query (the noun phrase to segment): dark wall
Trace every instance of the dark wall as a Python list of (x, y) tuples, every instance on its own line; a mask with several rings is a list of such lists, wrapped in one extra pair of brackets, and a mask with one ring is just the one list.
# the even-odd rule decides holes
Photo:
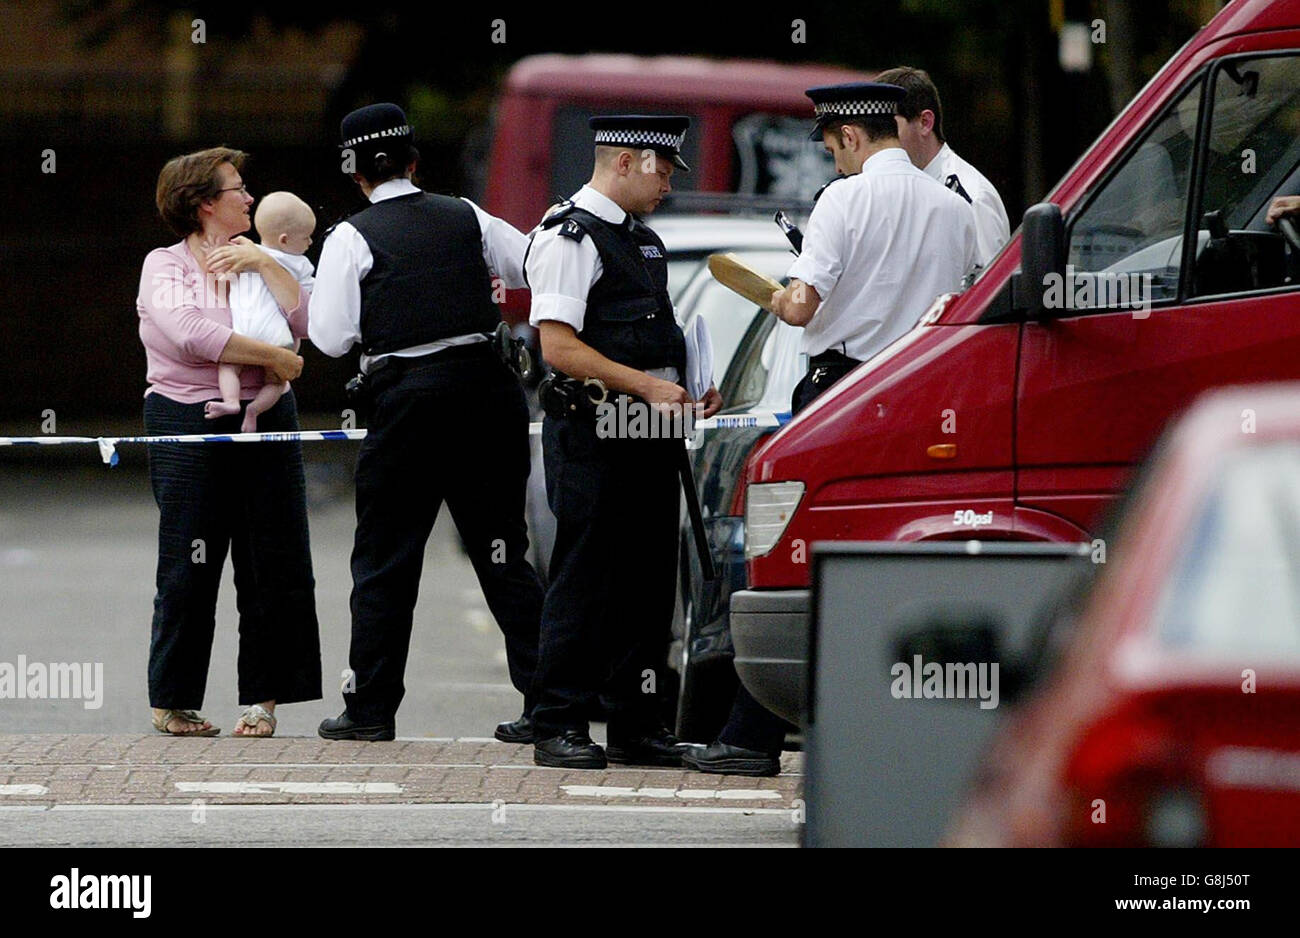
[[(5, 301), (0, 317), (0, 348), (5, 349), (0, 416), (8, 426), (38, 432), (42, 410), (55, 410), (60, 434), (90, 430), (100, 416), (135, 417), (146, 385), (144, 352), (139, 340), (135, 301), (143, 259), (151, 249), (179, 241), (161, 222), (153, 205), (157, 173), (168, 158), (189, 148), (163, 144), (84, 144), (54, 142), (56, 173), (39, 173), (41, 147), (13, 147), (9, 166), (31, 165), (32, 171), (0, 174), (0, 201), (14, 209), (6, 212), (0, 275)], [(325, 227), (355, 206), (356, 193), (339, 172), (329, 147), (253, 148), (243, 174), (254, 196), (281, 188), (297, 192), (317, 210), (318, 232), (309, 256), (316, 260)], [(355, 359), (329, 360), (304, 344), (308, 364), (296, 386), (301, 410), (340, 411), (345, 405), (341, 387), (355, 371)], [(208, 140), (239, 146), (239, 140)]]
[[(244, 174), (255, 196), (280, 188), (294, 190), (318, 210), (317, 255), (325, 227), (363, 203), (337, 164), (336, 135), (340, 115), (358, 104), (386, 98), (404, 103), (417, 127), (423, 160), (420, 182), (431, 190), (473, 194), (482, 159), (465, 160), (464, 153), (484, 154), (494, 91), (511, 64), (526, 55), (544, 52), (582, 53), (691, 54), (837, 64), (868, 71), (906, 63), (930, 70), (944, 98), (947, 137), (998, 186), (1015, 229), (1025, 206), (1043, 195), (1113, 116), (1104, 49), (1088, 74), (1067, 77), (1058, 67), (1046, 0), (893, 0), (857, 6), (811, 0), (797, 10), (723, 5), (691, 8), (627, 5), (607, 16), (591, 16), (581, 7), (510, 3), (492, 11), (468, 5), (389, 8), (288, 0), (275, 4), (230, 0), (216, 5), (194, 0), (194, 14), (209, 16), (209, 55), (242, 41), (257, 17), (269, 17), (278, 26), (310, 30), (343, 17), (357, 22), (363, 38), (356, 57), (321, 113), (312, 113), (286, 145), (284, 126), (263, 133), (233, 113), (192, 142), (164, 142), (147, 126), (86, 125), (70, 114), (32, 115), (29, 126), (0, 126), (0, 279), (4, 300), (0, 307), (0, 424), (36, 432), (43, 409), (56, 410), (60, 432), (91, 431), (101, 419), (136, 419), (146, 381), (134, 306), (140, 265), (149, 249), (176, 241), (158, 219), (152, 202), (158, 170), (171, 155), (222, 142), (253, 154)], [(1187, 2), (1132, 5), (1138, 59), (1126, 65), (1140, 85), (1190, 33), (1194, 24), (1172, 11)], [(303, 411), (337, 412), (345, 406), (341, 386), (355, 369), (355, 352), (345, 361), (328, 360), (308, 347), (306, 371), (296, 386)], [(123, 4), (91, 3), (90, 8), (123, 10), (120, 29), (157, 22), (168, 4), (131, 0)], [(1069, 0), (1070, 18), (1083, 19), (1119, 0)], [(507, 43), (491, 44), (491, 21), (506, 19)], [(42, 149), (57, 153), (57, 173), (40, 173)], [(793, 19), (804, 20), (807, 43), (791, 42)]]

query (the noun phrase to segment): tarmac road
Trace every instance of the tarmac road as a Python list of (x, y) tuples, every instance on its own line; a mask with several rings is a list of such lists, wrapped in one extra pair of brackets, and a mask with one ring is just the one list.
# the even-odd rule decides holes
[[(146, 669), (154, 586), (157, 514), (145, 477), (136, 467), (109, 469), (88, 453), (87, 466), (42, 473), (0, 473), (0, 661), (13, 663), (20, 653), (30, 662), (91, 662), (103, 664), (102, 706), (89, 710), (79, 701), (0, 700), (0, 732), (150, 733)], [(443, 512), (428, 547), (407, 675), (407, 694), (398, 716), (398, 733), (405, 736), (489, 736), (497, 722), (518, 716), (523, 700), (509, 683), (502, 638), (487, 608), (467, 559), (461, 554), (449, 513)], [(349, 636), (350, 555), (354, 521), (348, 462), (336, 461), (309, 464), (309, 514), (321, 636), (324, 700), (278, 708), (279, 735), (313, 735), (320, 720), (342, 711), (341, 674), (346, 667)], [(231, 570), (227, 562), (218, 608), (217, 631), (203, 712), (216, 725), (230, 732), (239, 712), (236, 688), (237, 619)], [(314, 444), (352, 449), (356, 444)]]
[(518, 714), (522, 698), (509, 684), (502, 640), (445, 512), (429, 541), (396, 743), (325, 742), (315, 736), (318, 721), (342, 709), (339, 680), (347, 661), (353, 504), (350, 474), (355, 444), (317, 444), (334, 447), (330, 458), (308, 463), (309, 508), (326, 699), (279, 708), (276, 739), (256, 742), (228, 737), (236, 716), (236, 618), (232, 577), (226, 568), (204, 713), (226, 734), (213, 740), (172, 740), (151, 731), (145, 677), (152, 602), (157, 517), (138, 450), (114, 470), (100, 465), (92, 452), (83, 459), (44, 459), (38, 453), (0, 461), (0, 662), (85, 663), (102, 667), (102, 685), (90, 700), (0, 699), (0, 845), (643, 845), (796, 845), (801, 824), (801, 756), (787, 753), (782, 775), (773, 779), (707, 776), (682, 770), (618, 768), (592, 773), (537, 768), (530, 749), (491, 741), (493, 725)]

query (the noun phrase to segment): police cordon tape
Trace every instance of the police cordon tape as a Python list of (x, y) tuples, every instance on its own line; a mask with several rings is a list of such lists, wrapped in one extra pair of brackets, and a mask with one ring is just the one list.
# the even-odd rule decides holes
[[(311, 442), (365, 439), (367, 429), (338, 429), (222, 434), (193, 434), (170, 436), (85, 437), (73, 436), (0, 437), (0, 446), (97, 445), (104, 464), (116, 466), (118, 462), (117, 446), (123, 444), (261, 443), (272, 442)], [(790, 420), (789, 412), (758, 411), (754, 412), (722, 415), (696, 420), (693, 425), (694, 431), (737, 428), (780, 427)], [(529, 425), (529, 435), (540, 435), (542, 422), (534, 422)]]

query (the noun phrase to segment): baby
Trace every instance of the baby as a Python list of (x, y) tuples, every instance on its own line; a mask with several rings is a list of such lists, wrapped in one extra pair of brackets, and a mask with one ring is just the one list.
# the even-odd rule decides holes
[[(316, 219), (308, 205), (292, 193), (280, 191), (264, 196), (255, 212), (254, 224), (261, 240), (260, 247), (294, 275), (303, 287), (309, 290), (313, 287), (314, 267), (303, 255), (312, 242)], [(298, 350), (299, 342), (293, 338), (287, 321), (272, 293), (258, 273), (245, 272), (239, 275), (238, 282), (231, 285), (229, 297), (233, 328), (236, 333), (274, 345)], [(240, 374), (243, 365), (219, 363), (218, 384), (223, 400), (206, 403), (205, 416), (209, 419), (238, 413), (240, 409), (241, 385)], [(287, 387), (268, 369), (265, 383), (247, 406), (241, 428), (242, 432), (255, 432), (259, 415), (273, 406)]]

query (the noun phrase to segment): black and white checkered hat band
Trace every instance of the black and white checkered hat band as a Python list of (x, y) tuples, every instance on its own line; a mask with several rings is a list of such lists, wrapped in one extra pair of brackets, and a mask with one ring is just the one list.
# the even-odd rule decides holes
[(380, 138), (400, 136), (406, 136), (411, 134), (411, 127), (407, 125), (400, 126), (358, 136), (348, 140), (343, 143), (342, 147), (351, 147), (360, 143)]
[(893, 116), (896, 112), (896, 103), (892, 101), (872, 100), (868, 101), (849, 101), (818, 103), (814, 105), (815, 114), (818, 118), (829, 115), (857, 116), (868, 115), (886, 115)]
[(595, 143), (599, 145), (615, 145), (661, 147), (666, 147), (680, 150), (686, 134), (675, 134), (660, 132), (612, 130), (600, 130), (595, 133)]

